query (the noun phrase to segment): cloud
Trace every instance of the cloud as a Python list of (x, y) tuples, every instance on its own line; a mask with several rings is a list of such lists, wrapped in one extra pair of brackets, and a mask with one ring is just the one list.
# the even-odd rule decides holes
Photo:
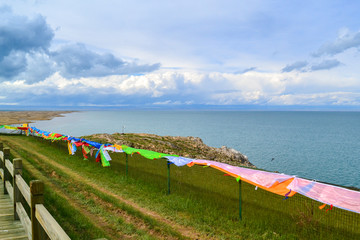
[(30, 18), (13, 14), (9, 7), (0, 7), (0, 81), (17, 80), (24, 80), (28, 83), (35, 83), (43, 80), (57, 72), (67, 78), (96, 77), (101, 77), (113, 75), (129, 75), (146, 73), (154, 71), (160, 68), (160, 64), (140, 64), (133, 62), (121, 60), (110, 53), (98, 53), (88, 49), (85, 45), (80, 43), (64, 45), (53, 51), (49, 49), (54, 36), (54, 32), (46, 22), (45, 18), (40, 15)]
[(54, 35), (53, 31), (42, 16), (38, 15), (32, 18), (30, 18), (14, 15), (9, 7), (0, 7), (0, 78), (4, 80), (7, 79), (11, 79), (26, 71), (28, 67), (28, 55), (38, 52), (46, 52)]
[[(313, 83), (320, 83), (311, 72), (305, 72), (300, 74), (296, 72), (283, 73), (249, 72), (242, 74), (222, 73), (218, 72), (206, 73), (161, 70), (139, 76), (131, 75), (115, 75), (100, 77), (65, 78), (58, 71), (42, 81), (30, 83), (23, 80), (0, 82), (3, 98), (2, 102), (16, 103), (26, 106), (52, 106), (56, 105), (69, 106), (154, 106), (208, 105), (322, 105), (360, 105), (360, 95), (356, 92), (360, 87), (359, 82), (352, 82), (351, 86), (344, 87), (336, 85), (332, 86), (332, 82), (326, 81), (314, 88)], [(315, 74), (320, 79), (324, 78), (320, 71)], [(292, 88), (297, 90), (292, 93)], [(309, 79), (304, 80), (305, 76)]]
[(342, 33), (334, 42), (323, 45), (318, 51), (313, 54), (314, 57), (319, 57), (324, 55), (328, 55), (332, 56), (343, 52), (351, 48), (355, 48), (360, 46), (360, 32), (354, 33), (350, 33), (346, 32), (348, 33)]
[(26, 54), (27, 63), (27, 67), (26, 70), (17, 75), (15, 79), (22, 79), (26, 80), (27, 83), (33, 83), (41, 81), (52, 75), (52, 74), (56, 72), (56, 65), (50, 58), (48, 54), (48, 53), (43, 52), (39, 51), (41, 52), (34, 52), (30, 54)]
[(312, 66), (311, 69), (313, 71), (324, 70), (328, 70), (336, 67), (340, 65), (342, 63), (335, 59), (331, 60), (325, 60), (322, 62), (318, 64)]
[(10, 78), (17, 75), (25, 70), (27, 64), (25, 55), (23, 52), (15, 51), (11, 51), (10, 54), (2, 58), (0, 62), (0, 77)]
[(146, 65), (139, 65), (135, 63), (126, 62), (109, 53), (103, 54), (99, 54), (87, 49), (85, 45), (78, 43), (79, 44), (65, 45), (58, 50), (50, 53), (51, 58), (56, 64), (61, 75), (68, 78), (87, 77), (101, 77), (111, 75), (135, 74), (151, 72), (160, 68), (160, 64)]
[(115, 75), (100, 77), (74, 78), (69, 79), (64, 77), (58, 72), (49, 77), (45, 80), (40, 82), (28, 83), (24, 81), (4, 82), (0, 85), (7, 97), (10, 97), (9, 101), (17, 101), (24, 104), (57, 104), (62, 101), (71, 105), (86, 104), (146, 104), (162, 105), (191, 104), (231, 104), (265, 102), (268, 96), (279, 93), (284, 92), (284, 84), (280, 75), (265, 74), (253, 72), (245, 74), (207, 73), (184, 72), (164, 71), (151, 73), (141, 76)]
[(1, 12), (0, 17), (0, 60), (1, 60), (12, 52), (24, 52), (24, 53), (32, 51), (47, 50), (54, 35), (53, 31), (50, 27), (46, 22), (44, 16), (38, 15), (31, 19), (26, 17), (18, 16), (13, 14), (10, 8), (6, 7), (2, 7), (0, 11)]
[(235, 74), (242, 73), (244, 73), (254, 71), (258, 68), (255, 67), (251, 67), (244, 69), (245, 70), (235, 72)]
[(296, 62), (288, 65), (282, 69), (282, 72), (290, 72), (295, 70), (300, 71), (304, 69), (308, 64), (308, 62), (306, 61), (298, 61)]
[(322, 106), (326, 105), (339, 106), (343, 105), (344, 106), (360, 106), (360, 93), (346, 92), (329, 92), (325, 93), (317, 93), (301, 94), (303, 93), (295, 94), (286, 94), (272, 97), (268, 104), (279, 105), (293, 105)]

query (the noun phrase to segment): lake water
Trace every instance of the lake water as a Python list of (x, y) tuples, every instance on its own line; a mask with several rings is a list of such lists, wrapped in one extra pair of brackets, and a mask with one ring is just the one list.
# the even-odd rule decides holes
[(341, 185), (360, 187), (360, 112), (307, 112), (213, 111), (127, 111), (91, 111), (70, 113), (60, 118), (56, 118), (49, 121), (39, 121), (31, 125), (43, 130), (60, 133), (77, 137), (97, 133), (113, 133), (117, 132), (134, 133), (151, 133), (159, 135), (184, 136), (194, 136), (202, 138), (205, 144), (215, 147), (227, 146), (235, 149), (248, 156), (249, 161), (260, 168)]

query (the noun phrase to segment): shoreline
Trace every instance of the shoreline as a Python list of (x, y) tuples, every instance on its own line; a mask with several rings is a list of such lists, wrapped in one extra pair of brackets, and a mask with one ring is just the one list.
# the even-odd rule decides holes
[(0, 125), (22, 124), (23, 123), (32, 123), (36, 121), (45, 120), (50, 120), (56, 117), (64, 117), (63, 114), (71, 113), (77, 111), (11, 111), (5, 110), (7, 111), (0, 111)]

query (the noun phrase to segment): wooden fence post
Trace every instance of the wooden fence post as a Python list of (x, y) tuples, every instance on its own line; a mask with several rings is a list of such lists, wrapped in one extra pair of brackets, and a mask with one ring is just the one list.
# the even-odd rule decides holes
[(21, 193), (16, 183), (16, 176), (17, 174), (22, 175), (22, 160), (19, 158), (15, 158), (17, 159), (13, 159), (13, 195), (14, 213), (14, 220), (19, 220), (19, 217), (16, 210), (16, 203), (21, 201)]
[(37, 240), (42, 239), (41, 237), (41, 233), (42, 231), (41, 226), (37, 219), (35, 215), (35, 205), (38, 204), (43, 204), (44, 202), (44, 195), (43, 197), (44, 189), (44, 185), (42, 181), (36, 180), (31, 180), (30, 183), (31, 204), (30, 206), (31, 216), (32, 239), (33, 240)]
[[(5, 166), (4, 162), (0, 160), (0, 169), (4, 169), (4, 165)], [(4, 143), (0, 142), (0, 151), (3, 151), (3, 144)]]
[(10, 181), (11, 177), (11, 176), (5, 165), (5, 161), (6, 159), (10, 159), (10, 150), (9, 148), (5, 148), (3, 149), (4, 157), (3, 167), (4, 175), (4, 183), (3, 181), (4, 187), (4, 194), (8, 194), (6, 187), (6, 181)]

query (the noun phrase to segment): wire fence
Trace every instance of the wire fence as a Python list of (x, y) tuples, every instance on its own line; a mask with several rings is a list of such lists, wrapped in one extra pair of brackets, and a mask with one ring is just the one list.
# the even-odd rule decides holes
[[(170, 185), (171, 193), (179, 194), (202, 201), (209, 207), (216, 208), (231, 219), (234, 220), (239, 220), (239, 205), (241, 204), (242, 215), (242, 220), (250, 222), (253, 221), (260, 222), (272, 229), (279, 232), (302, 232), (306, 237), (307, 233), (320, 238), (337, 239), (360, 239), (360, 214), (348, 211), (334, 207), (329, 211), (330, 205), (320, 211), (319, 206), (323, 204), (301, 195), (297, 194), (285, 200), (283, 196), (278, 195), (256, 187), (245, 182), (241, 182), (241, 199), (239, 199), (239, 183), (232, 177), (226, 176), (221, 172), (215, 169), (208, 167), (196, 166), (190, 167), (177, 167), (170, 164)], [(138, 155), (128, 156), (128, 176), (134, 178), (150, 182), (156, 185), (166, 193), (168, 190), (167, 163), (166, 159), (149, 160)], [(121, 174), (126, 174), (126, 158), (125, 154), (112, 154), (112, 167)]]
[[(250, 226), (265, 227), (279, 234), (286, 233), (294, 233), (294, 238), (329, 239), (360, 239), (360, 214), (333, 207), (330, 211), (329, 206), (320, 211), (319, 206), (323, 204), (298, 194), (285, 200), (283, 196), (277, 195), (244, 182), (238, 182), (232, 177), (226, 176), (221, 172), (213, 168), (200, 166), (186, 167), (178, 167), (174, 165), (168, 165), (167, 159), (160, 159), (152, 160), (145, 158), (138, 154), (128, 155), (124, 153), (110, 153), (112, 159), (110, 169), (116, 174), (120, 174), (152, 186), (160, 194), (174, 194), (179, 195), (186, 199), (191, 199), (198, 202), (200, 206), (210, 209), (208, 218), (216, 218), (220, 214), (226, 217), (230, 222), (241, 221)], [(51, 144), (63, 149), (66, 155), (67, 147), (64, 142), (55, 142)], [(75, 157), (83, 159), (81, 151), (77, 151)], [(95, 162), (94, 157), (89, 157), (90, 162)], [(38, 138), (45, 143), (49, 141)]]

